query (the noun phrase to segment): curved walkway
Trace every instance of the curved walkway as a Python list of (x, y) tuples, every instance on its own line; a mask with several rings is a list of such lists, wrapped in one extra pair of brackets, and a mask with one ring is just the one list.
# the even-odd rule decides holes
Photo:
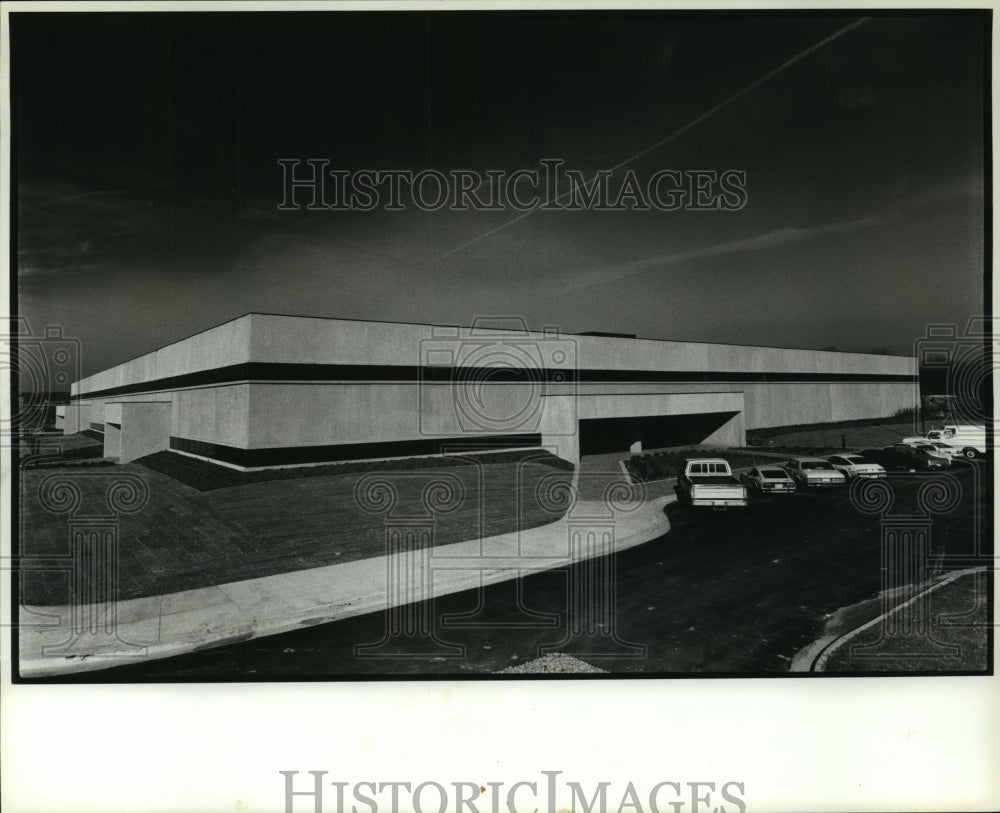
[[(19, 670), (22, 678), (54, 676), (103, 669), (152, 659), (167, 657), (338, 620), (516, 578), (532, 572), (556, 568), (644, 543), (665, 533), (670, 527), (664, 508), (674, 497), (659, 497), (626, 512), (599, 500), (576, 502), (561, 520), (525, 531), (361, 560), (104, 605), (21, 607), (19, 622)], [(580, 532), (597, 525), (603, 530), (611, 523), (614, 528), (614, 539), (606, 548), (579, 542)], [(481, 553), (488, 545), (491, 555)]]

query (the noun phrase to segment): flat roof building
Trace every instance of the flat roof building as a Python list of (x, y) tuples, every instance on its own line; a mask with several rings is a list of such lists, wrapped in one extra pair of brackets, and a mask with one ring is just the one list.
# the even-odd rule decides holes
[(250, 313), (75, 382), (64, 419), (66, 434), (92, 429), (104, 433), (105, 455), (125, 462), (166, 449), (242, 469), (542, 446), (576, 464), (586, 454), (694, 444), (743, 445), (747, 429), (883, 417), (914, 403), (917, 373), (915, 358), (825, 351), (669, 341), (498, 328), (487, 322), (461, 327)]

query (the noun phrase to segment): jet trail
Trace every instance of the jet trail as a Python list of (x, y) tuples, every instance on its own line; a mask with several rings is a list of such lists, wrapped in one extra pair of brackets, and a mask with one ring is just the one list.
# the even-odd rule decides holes
[[(704, 121), (739, 99), (743, 97), (783, 72), (842, 36), (868, 22), (871, 18), (863, 16), (797, 54), (769, 72), (717, 104), (667, 136), (622, 161), (610, 169), (611, 175), (642, 157), (660, 148)], [(508, 221), (473, 238), (438, 256), (436, 260), (444, 259), (526, 218), (539, 209), (537, 202), (533, 207)], [(558, 203), (569, 194), (570, 189), (555, 198)]]

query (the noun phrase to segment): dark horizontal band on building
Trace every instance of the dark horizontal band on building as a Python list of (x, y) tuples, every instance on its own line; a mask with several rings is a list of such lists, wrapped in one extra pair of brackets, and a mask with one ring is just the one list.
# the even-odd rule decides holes
[(73, 400), (90, 399), (215, 385), (257, 382), (443, 383), (466, 384), (496, 383), (547, 384), (658, 383), (916, 383), (917, 375), (846, 373), (724, 371), (719, 372), (647, 370), (529, 368), (396, 365), (311, 364), (251, 362), (91, 391), (73, 396)]
[(469, 453), (514, 448), (537, 448), (542, 442), (540, 433), (482, 436), (466, 436), (447, 438), (424, 438), (409, 440), (293, 447), (246, 449), (172, 436), (169, 441), (171, 449), (246, 468), (267, 467), (389, 458), (412, 457), (450, 453)]

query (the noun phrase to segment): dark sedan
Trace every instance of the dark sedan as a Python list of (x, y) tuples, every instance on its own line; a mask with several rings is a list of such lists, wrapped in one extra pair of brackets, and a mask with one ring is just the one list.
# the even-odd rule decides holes
[(897, 444), (879, 449), (866, 449), (860, 454), (869, 461), (879, 464), (888, 471), (933, 471), (950, 467), (950, 461), (936, 456), (931, 455), (922, 449), (905, 444)]

